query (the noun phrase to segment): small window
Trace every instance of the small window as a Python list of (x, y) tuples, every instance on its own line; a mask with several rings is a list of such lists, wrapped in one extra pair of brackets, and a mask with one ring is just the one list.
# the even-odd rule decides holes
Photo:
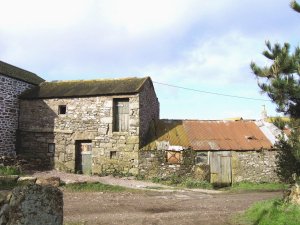
[(129, 130), (129, 99), (127, 98), (123, 98), (125, 99), (114, 99), (113, 104), (113, 131), (118, 132), (125, 132)]
[(117, 152), (115, 151), (110, 151), (110, 159), (114, 159), (117, 158)]
[(55, 151), (55, 144), (53, 143), (48, 143), (48, 152), (50, 153), (54, 153)]
[(180, 151), (166, 151), (166, 159), (167, 163), (174, 164), (180, 164), (182, 161), (182, 152)]
[(59, 105), (58, 110), (58, 114), (66, 114), (67, 109), (66, 105)]
[(197, 164), (208, 164), (208, 154), (204, 152), (198, 152), (196, 153), (195, 162)]

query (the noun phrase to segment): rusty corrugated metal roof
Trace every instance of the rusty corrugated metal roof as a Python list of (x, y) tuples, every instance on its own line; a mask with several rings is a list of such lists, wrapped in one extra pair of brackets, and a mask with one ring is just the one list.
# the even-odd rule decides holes
[(160, 120), (157, 125), (155, 138), (149, 141), (145, 149), (153, 149), (158, 142), (167, 141), (171, 145), (183, 146), (185, 148), (190, 147), (195, 150), (249, 150), (272, 149), (272, 144), (253, 121), (239, 120), (241, 121), (216, 121), (194, 120)]

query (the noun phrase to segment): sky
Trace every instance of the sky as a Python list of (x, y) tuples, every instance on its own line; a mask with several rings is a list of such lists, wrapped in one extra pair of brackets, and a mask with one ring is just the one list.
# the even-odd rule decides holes
[[(266, 40), (276, 43), (290, 42), (293, 48), (299, 45), (300, 29), (300, 16), (289, 7), (289, 0), (218, 0), (212, 1), (200, 0), (60, 0), (0, 0), (0, 60), (38, 74), (47, 81), (61, 80), (92, 79), (151, 76), (160, 104), (160, 117), (170, 119), (222, 119), (236, 117), (247, 119), (259, 119), (264, 104), (269, 116), (280, 115), (275, 111), (276, 107), (265, 94), (260, 93), (256, 78), (249, 67), (251, 60), (262, 66), (268, 65), (268, 61), (260, 53), (266, 49), (265, 44)], [(209, 92), (258, 99), (254, 100), (204, 93)], [(184, 87), (195, 91), (168, 86), (163, 84)]]

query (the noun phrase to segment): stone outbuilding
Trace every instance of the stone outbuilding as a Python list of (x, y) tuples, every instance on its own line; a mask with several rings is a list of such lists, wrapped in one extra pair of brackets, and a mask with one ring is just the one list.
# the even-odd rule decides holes
[(0, 159), (17, 155), (29, 165), (41, 169), (56, 169), (70, 172), (90, 174), (125, 174), (142, 175), (146, 177), (163, 177), (189, 174), (199, 179), (206, 180), (216, 184), (229, 184), (242, 181), (263, 182), (278, 181), (275, 171), (277, 151), (273, 147), (277, 136), (282, 133), (273, 125), (264, 120), (256, 121), (239, 119), (230, 121), (220, 120), (211, 121), (199, 120), (159, 120), (159, 103), (150, 77), (137, 78), (61, 81), (46, 82), (36, 74), (21, 69), (0, 61)]
[(227, 185), (236, 182), (246, 181), (253, 182), (270, 182), (279, 181), (275, 171), (276, 167), (276, 157), (277, 151), (274, 149), (273, 144), (269, 139), (266, 134), (270, 137), (271, 135), (266, 126), (263, 126), (262, 122), (247, 120), (230, 121), (222, 120), (160, 120), (155, 129), (149, 133), (149, 143), (143, 147), (142, 152), (144, 156), (140, 166), (142, 173), (148, 177), (162, 177), (171, 175), (175, 172), (180, 175), (185, 174), (190, 174), (200, 179), (209, 181), (214, 184)]
[(140, 78), (108, 79), (98, 80), (85, 80), (45, 82), (21, 95), (20, 99), (19, 144), (20, 153), (23, 157), (42, 168), (54, 168), (65, 171), (89, 174), (100, 174), (123, 173), (138, 174), (140, 155), (139, 150), (145, 143), (147, 130), (159, 120), (159, 103), (150, 77)]
[(0, 61), (0, 157), (14, 157), (16, 154), (16, 131), (18, 127), (19, 105), (18, 96), (26, 90), (30, 89), (38, 85), (44, 81), (42, 78), (35, 74), (30, 72), (11, 65), (4, 62)]

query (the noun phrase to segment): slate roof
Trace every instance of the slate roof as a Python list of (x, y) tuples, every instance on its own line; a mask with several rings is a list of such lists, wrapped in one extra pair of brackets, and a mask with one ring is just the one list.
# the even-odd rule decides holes
[(148, 142), (143, 148), (145, 150), (152, 150), (156, 149), (159, 142), (165, 141), (169, 142), (171, 146), (182, 146), (185, 148), (191, 148), (194, 150), (204, 151), (225, 150), (252, 150), (271, 149), (273, 148), (272, 144), (256, 124), (255, 121), (239, 120), (241, 121), (225, 121), (189, 120), (160, 120), (157, 125), (155, 131), (149, 135)]
[(2, 61), (0, 61), (0, 74), (13, 78), (19, 80), (24, 81), (31, 84), (37, 85), (45, 81), (44, 79), (33, 73), (22, 69), (9, 64)]
[(20, 98), (25, 99), (32, 99), (55, 98), (62, 98), (81, 97), (96, 96), (111, 95), (130, 94), (139, 93), (143, 86), (148, 79), (152, 84), (151, 77), (146, 77), (142, 78), (132, 77), (133, 78), (109, 79), (87, 80), (60, 81), (50, 82), (45, 82), (34, 88), (25, 92), (25, 93), (20, 96)]

